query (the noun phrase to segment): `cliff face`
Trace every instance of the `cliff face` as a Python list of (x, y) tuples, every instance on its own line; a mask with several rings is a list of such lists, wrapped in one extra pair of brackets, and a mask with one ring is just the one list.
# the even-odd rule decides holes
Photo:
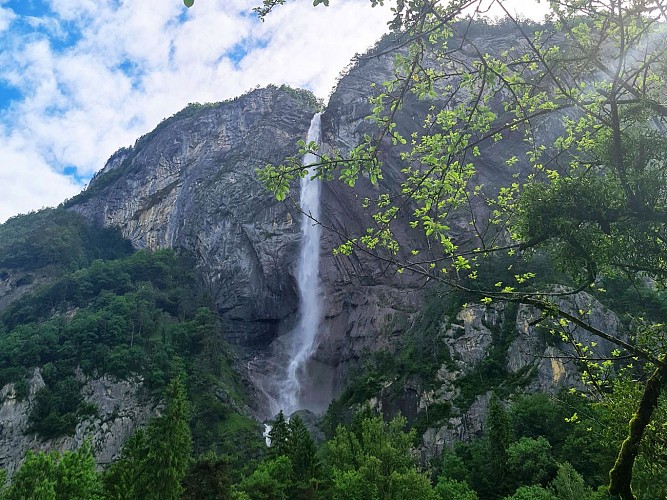
[(138, 396), (142, 383), (136, 380), (126, 381), (116, 381), (105, 377), (94, 379), (83, 379), (82, 395), (85, 402), (96, 406), (96, 415), (83, 420), (77, 425), (74, 435), (43, 441), (33, 434), (26, 433), (29, 423), (30, 408), (35, 403), (36, 393), (45, 386), (39, 369), (35, 369), (29, 383), (29, 393), (25, 399), (18, 399), (13, 383), (0, 388), (0, 467), (12, 475), (28, 451), (45, 451), (56, 450), (60, 452), (77, 449), (86, 439), (90, 439), (94, 450), (97, 463), (101, 466), (107, 465), (117, 458), (124, 443), (136, 429), (147, 422), (149, 418), (156, 414), (156, 407)]
[[(430, 391), (422, 391), (415, 400), (413, 412), (417, 414), (427, 411), (429, 406), (440, 403), (453, 403), (451, 416), (439, 426), (428, 428), (422, 439), (422, 452), (426, 458), (437, 456), (445, 446), (451, 448), (457, 441), (468, 441), (481, 435), (484, 430), (491, 391), (479, 390), (470, 404), (457, 407), (463, 387), (462, 380), (477, 375), (481, 384), (483, 375), (474, 371), (493, 353), (507, 376), (503, 384), (518, 392), (556, 394), (560, 391), (572, 387), (585, 391), (575, 345), (589, 346), (591, 358), (610, 358), (615, 346), (609, 342), (593, 337), (590, 333), (571, 324), (554, 329), (570, 339), (549, 333), (552, 323), (540, 324), (541, 311), (524, 304), (515, 309), (500, 304), (492, 306), (474, 305), (464, 308), (453, 318), (449, 318), (441, 324), (442, 340), (447, 346), (453, 362), (441, 366), (437, 373), (438, 388)], [(620, 338), (624, 338), (621, 322), (615, 314), (590, 295), (583, 291), (559, 300), (560, 306), (571, 314), (578, 315), (580, 311), (587, 311), (586, 319), (590, 325)]]
[[(294, 325), (299, 302), (294, 275), (299, 245), (299, 212), (291, 202), (278, 202), (257, 180), (256, 169), (297, 153), (296, 141), (304, 139), (314, 110), (313, 103), (290, 91), (270, 88), (253, 91), (232, 101), (210, 106), (191, 106), (166, 121), (130, 148), (117, 152), (83, 194), (68, 202), (68, 207), (100, 225), (116, 227), (138, 248), (173, 248), (193, 254), (203, 286), (211, 295), (222, 318), (227, 338), (245, 353), (249, 372), (260, 388), (255, 399), (257, 415), (269, 417), (261, 388), (285, 363), (285, 335)], [(320, 254), (320, 271), (325, 312), (309, 374), (315, 385), (305, 390), (312, 395), (310, 410), (322, 410), (345, 383), (348, 369), (369, 351), (394, 349), (420, 307), (425, 282), (419, 277), (397, 274), (383, 262), (359, 252), (350, 258), (332, 253), (347, 235), (358, 236), (373, 224), (370, 214), (361, 209), (360, 199), (377, 196), (377, 188), (361, 178), (353, 191), (338, 181), (324, 183), (321, 197), (323, 230)], [(322, 151), (345, 153), (376, 130), (366, 118), (373, 110), (368, 98), (376, 91), (370, 86), (392, 78), (394, 57), (384, 49), (358, 58), (354, 67), (341, 80), (322, 115)], [(481, 145), (483, 153), (477, 181), (491, 188), (510, 179), (512, 174), (503, 166), (508, 153), (491, 142)], [(431, 103), (410, 96), (396, 118), (399, 131), (405, 138), (420, 130)], [(383, 167), (382, 187), (396, 187), (402, 179), (400, 150), (386, 138), (378, 148)], [(396, 238), (427, 254), (429, 248), (415, 229), (413, 233), (406, 221)], [(460, 245), (474, 244), (475, 236), (463, 217), (450, 223)], [(522, 148), (521, 140), (507, 139), (502, 148)], [(473, 207), (483, 220), (484, 206)], [(485, 40), (485, 45), (496, 46), (498, 40)]]
[[(258, 89), (234, 100), (214, 105), (191, 106), (164, 122), (130, 148), (116, 152), (86, 191), (64, 204), (100, 226), (117, 228), (138, 249), (172, 248), (193, 256), (202, 288), (213, 298), (228, 340), (237, 347), (248, 375), (255, 383), (251, 400), (255, 417), (271, 417), (263, 383), (285, 366), (286, 336), (295, 324), (298, 306), (295, 273), (300, 241), (300, 213), (292, 202), (277, 202), (258, 180), (255, 170), (297, 154), (297, 141), (305, 138), (316, 106), (302, 94), (286, 89)], [(313, 360), (308, 367), (311, 382), (309, 408), (321, 411), (344, 386), (350, 369), (372, 351), (396, 352), (431, 289), (420, 277), (393, 273), (383, 262), (360, 252), (347, 257), (332, 253), (347, 235), (357, 236), (372, 224), (370, 214), (361, 209), (360, 199), (376, 195), (379, 190), (361, 178), (353, 191), (335, 180), (322, 187), (322, 236), (319, 265), (325, 311)], [(477, 365), (504, 341), (503, 370), (521, 379), (524, 390), (553, 391), (580, 383), (576, 369), (557, 355), (563, 347), (543, 336), (531, 322), (537, 313), (524, 306), (510, 312), (501, 306), (471, 305), (442, 320), (432, 344), (441, 343), (451, 359), (435, 369), (436, 388), (425, 388), (419, 380), (403, 381), (399, 390), (389, 382), (371, 402), (391, 414), (400, 411), (413, 422), (435, 405), (451, 405), (453, 410), (445, 421), (426, 427), (422, 449), (428, 458), (456, 440), (467, 439), (481, 432), (489, 399), (488, 391), (477, 391), (461, 405), (461, 381), (475, 372)], [(113, 459), (132, 430), (156, 411), (136, 398), (138, 384), (98, 379), (85, 381), (84, 397), (99, 408), (99, 418), (80, 423), (74, 437), (42, 444), (23, 434), (33, 396), (40, 387), (40, 376), (36, 370), (27, 401), (16, 400), (11, 384), (2, 389), (0, 460), (11, 469), (28, 448), (73, 449), (90, 432), (101, 464)], [(372, 113), (370, 84), (390, 79), (393, 71), (392, 54), (381, 51), (361, 57), (339, 84), (322, 114), (322, 150), (346, 152), (375, 130), (366, 117)], [(514, 173), (505, 167), (505, 159), (523, 148), (520, 137), (483, 145), (476, 181), (487, 189), (510, 182)], [(592, 324), (610, 332), (619, 331), (619, 319), (584, 293), (571, 298), (571, 310), (590, 310)], [(405, 137), (420, 129), (431, 103), (409, 97), (396, 118), (399, 132)], [(395, 187), (402, 180), (400, 150), (387, 139), (378, 147), (383, 166), (382, 187)], [(0, 308), (20, 293), (32, 291), (17, 276), (0, 283)], [(475, 236), (464, 218), (453, 220), (451, 226), (460, 245), (475, 244)], [(405, 222), (397, 238), (427, 255), (428, 245)], [(499, 49), (498, 39), (479, 40), (481, 48)], [(475, 205), (481, 221), (486, 207)], [(503, 338), (500, 331), (512, 331), (512, 339)], [(606, 354), (610, 347), (601, 343), (599, 347)]]
[(173, 248), (186, 251), (195, 256), (203, 285), (212, 296), (224, 320), (229, 339), (243, 345), (260, 348), (275, 338), (282, 320), (294, 312), (297, 302), (292, 275), (294, 257), (298, 248), (298, 213), (290, 203), (278, 203), (257, 180), (255, 169), (271, 162), (277, 163), (295, 152), (297, 140), (304, 136), (314, 111), (309, 104), (277, 89), (262, 89), (226, 103), (198, 109), (188, 109), (160, 125), (155, 131), (139, 140), (133, 149), (121, 151), (112, 157), (100, 176), (93, 180), (87, 192), (70, 202), (70, 207), (101, 225), (118, 227), (136, 248)]
[[(278, 202), (257, 180), (256, 169), (296, 153), (296, 142), (305, 137), (314, 110), (309, 103), (277, 88), (256, 90), (233, 101), (199, 109), (189, 108), (163, 123), (154, 132), (140, 139), (132, 149), (118, 151), (82, 195), (68, 202), (68, 207), (100, 225), (116, 227), (138, 248), (174, 248), (194, 255), (204, 288), (210, 293), (223, 320), (227, 339), (248, 353), (251, 375), (260, 380), (273, 374), (284, 361), (283, 335), (294, 325), (298, 304), (294, 274), (299, 245), (299, 212), (291, 202)], [(319, 344), (310, 370), (319, 383), (311, 409), (324, 409), (344, 380), (347, 366), (366, 351), (391, 345), (402, 330), (395, 316), (408, 317), (418, 309), (420, 282), (388, 274), (378, 261), (362, 256), (351, 259), (333, 255), (332, 249), (342, 242), (340, 234), (324, 230), (321, 248), (321, 277), (326, 309)], [(369, 129), (368, 79), (387, 77), (392, 63), (386, 57), (367, 67), (361, 67), (344, 78), (323, 115), (324, 150), (348, 150)], [(371, 220), (359, 210), (358, 194), (335, 182), (324, 186), (322, 198), (323, 223), (343, 233), (358, 234)], [(258, 411), (266, 405), (259, 394)]]

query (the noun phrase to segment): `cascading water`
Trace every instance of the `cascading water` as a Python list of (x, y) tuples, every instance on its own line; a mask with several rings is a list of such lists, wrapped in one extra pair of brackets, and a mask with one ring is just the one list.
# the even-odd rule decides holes
[[(297, 267), (297, 283), (300, 299), (300, 317), (297, 325), (291, 334), (291, 344), (289, 350), (289, 360), (284, 379), (280, 385), (277, 405), (288, 415), (301, 408), (302, 390), (302, 379), (306, 365), (314, 350), (322, 309), (319, 280), (320, 228), (318, 223), (320, 203), (320, 180), (311, 178), (314, 172), (309, 169), (307, 175), (301, 179), (300, 207), (303, 213), (301, 223), (302, 242)], [(320, 144), (320, 113), (316, 113), (312, 119), (307, 138), (307, 143), (313, 142)], [(309, 153), (304, 156), (303, 163), (305, 167), (311, 165), (319, 161), (315, 155)]]

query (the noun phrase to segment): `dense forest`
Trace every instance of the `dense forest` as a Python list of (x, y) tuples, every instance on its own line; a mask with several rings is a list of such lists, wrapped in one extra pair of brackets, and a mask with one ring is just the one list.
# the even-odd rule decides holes
[[(3, 250), (3, 273), (38, 284), (32, 292), (13, 301), (0, 315), (0, 386), (13, 382), (15, 398), (20, 401), (28, 396), (34, 368), (39, 366), (44, 385), (37, 393), (29, 413), (30, 431), (45, 439), (71, 434), (82, 419), (94, 417), (97, 409), (82, 399), (81, 391), (85, 378), (106, 376), (117, 379), (139, 379), (144, 390), (146, 400), (161, 395), (169, 380), (184, 373), (197, 417), (193, 430), (195, 449), (199, 450), (213, 441), (220, 431), (234, 437), (226, 444), (233, 450), (246, 433), (254, 434), (255, 424), (233, 410), (235, 400), (242, 401), (243, 387), (233, 368), (234, 356), (222, 337), (217, 317), (210, 306), (210, 301), (197, 285), (192, 260), (171, 251), (133, 252), (131, 246), (114, 231), (94, 229), (80, 215), (60, 209), (50, 209), (12, 219), (1, 226)], [(225, 403), (213, 395), (221, 389), (229, 398)], [(227, 422), (229, 428), (218, 429), (220, 422)]]
[[(627, 416), (627, 408), (586, 402), (578, 395), (564, 394), (554, 399), (541, 394), (521, 396), (505, 407), (496, 397), (492, 398), (484, 436), (469, 443), (460, 443), (430, 464), (420, 463), (414, 452), (416, 429), (408, 430), (405, 419), (399, 416), (387, 421), (367, 408), (359, 410), (346, 425), (339, 424), (326, 442), (316, 444), (301, 418), (295, 414), (288, 422), (280, 412), (268, 435), (271, 446), (263, 449), (259, 445), (253, 454), (247, 447), (231, 453), (205, 452), (193, 457), (191, 431), (188, 423), (193, 416), (181, 378), (176, 378), (167, 386), (165, 412), (135, 434), (125, 445), (120, 459), (102, 473), (97, 472), (89, 442), (73, 452), (30, 453), (1, 498), (107, 498), (142, 499), (147, 498), (326, 499), (407, 499), (473, 500), (477, 498), (536, 499), (609, 499), (606, 489), (607, 473), (615, 457), (615, 449), (622, 436), (614, 431)], [(663, 498), (667, 487), (660, 447), (651, 444), (646, 446), (635, 470), (635, 491), (640, 498)], [(618, 384), (616, 395), (632, 400), (634, 395), (627, 385)]]

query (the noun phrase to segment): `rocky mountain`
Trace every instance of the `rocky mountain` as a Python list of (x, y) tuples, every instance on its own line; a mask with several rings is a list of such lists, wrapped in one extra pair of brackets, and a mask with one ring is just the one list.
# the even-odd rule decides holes
[[(297, 154), (297, 141), (304, 138), (318, 103), (307, 93), (283, 87), (257, 89), (230, 101), (208, 105), (192, 105), (165, 121), (131, 147), (116, 152), (84, 192), (63, 204), (67, 210), (81, 214), (95, 225), (116, 229), (138, 249), (171, 249), (193, 257), (199, 286), (210, 296), (220, 319), (225, 337), (237, 350), (240, 367), (255, 384), (245, 388), (252, 393), (249, 413), (260, 419), (271, 417), (262, 382), (285, 363), (285, 336), (294, 326), (298, 312), (295, 270), (300, 241), (298, 208), (291, 202), (278, 202), (259, 181), (255, 170)], [(433, 350), (445, 353), (446, 361), (434, 363), (429, 383), (424, 376), (385, 378), (379, 390), (367, 399), (390, 413), (403, 412), (413, 423), (428, 418), (422, 427), (424, 455), (432, 456), (456, 440), (467, 439), (481, 431), (491, 387), (464, 388), (487, 357), (495, 351), (502, 374), (515, 377), (525, 390), (553, 391), (578, 383), (577, 372), (554, 355), (559, 346), (540, 334), (532, 321), (536, 313), (525, 307), (509, 310), (502, 306), (460, 306), (432, 318)], [(347, 234), (360, 234), (370, 223), (370, 215), (360, 209), (359, 200), (376, 190), (362, 179), (354, 191), (338, 181), (324, 183), (322, 194), (322, 222), (325, 228), (320, 250), (320, 267), (325, 313), (309, 372), (312, 386), (307, 388), (309, 409), (321, 411), (346, 388), (352, 374), (374, 352), (398, 353), (435, 289), (419, 277), (388, 272), (385, 264), (360, 252), (348, 257), (332, 253)], [(372, 82), (381, 83), (392, 75), (392, 56), (379, 48), (359, 58), (339, 83), (322, 114), (322, 150), (347, 152), (375, 127), (366, 118), (371, 111)], [(132, 383), (99, 378), (82, 380), (87, 398), (101, 409), (97, 420), (80, 423), (73, 438), (48, 444), (62, 449), (74, 447), (91, 428), (103, 463), (116, 456), (124, 436), (154, 412), (154, 407), (142, 407), (135, 398), (137, 389)], [(36, 367), (27, 400), (18, 401), (9, 385), (3, 389), (1, 451), (5, 464), (15, 460), (36, 442), (22, 435), (27, 407), (40, 385), (40, 367)], [(512, 178), (504, 163), (510, 153), (491, 143), (485, 145), (479, 182), (491, 188)], [(410, 98), (396, 118), (403, 136), (419, 130), (430, 103)], [(380, 147), (385, 186), (395, 185), (402, 179), (400, 153), (387, 139)], [(572, 298), (572, 308), (591, 308), (595, 323), (603, 323), (611, 331), (620, 330), (618, 319), (590, 296), (582, 293)], [(426, 243), (408, 229), (398, 237), (427, 252)], [(466, 223), (454, 227), (461, 245), (475, 238)], [(439, 418), (428, 420), (429, 407), (446, 408)], [(520, 139), (503, 143), (502, 148), (520, 147)], [(9, 278), (0, 285), (11, 288)]]
[(101, 466), (106, 466), (118, 457), (121, 447), (137, 428), (145, 424), (156, 412), (155, 405), (140, 397), (141, 382), (137, 380), (118, 381), (108, 377), (96, 379), (85, 379), (81, 392), (86, 403), (95, 405), (98, 410), (96, 417), (85, 419), (77, 426), (74, 434), (46, 441), (31, 433), (26, 433), (29, 423), (29, 415), (37, 394), (45, 385), (39, 369), (35, 369), (29, 381), (29, 392), (27, 398), (19, 398), (13, 384), (7, 384), (0, 393), (0, 428), (2, 435), (0, 442), (0, 462), (11, 476), (26, 453), (31, 450), (52, 451), (50, 450), (66, 451), (76, 449), (88, 438), (94, 443), (97, 463)]
[[(115, 227), (139, 249), (173, 248), (195, 256), (203, 287), (211, 294), (222, 319), (227, 339), (242, 349), (259, 379), (274, 370), (283, 350), (281, 338), (294, 325), (298, 304), (294, 267), (299, 243), (299, 211), (291, 202), (279, 203), (257, 179), (256, 169), (296, 153), (296, 141), (304, 138), (314, 110), (313, 102), (285, 89), (270, 88), (253, 91), (235, 100), (211, 106), (189, 108), (161, 124), (155, 131), (139, 140), (133, 148), (116, 153), (86, 191), (66, 203), (67, 208), (80, 213), (98, 225)], [(420, 282), (384, 275), (384, 267), (371, 258), (334, 256), (331, 250), (342, 242), (339, 235), (325, 231), (321, 248), (321, 278), (324, 289), (326, 310), (318, 348), (312, 367), (314, 377), (327, 383), (315, 390), (312, 409), (323, 410), (345, 379), (345, 365), (361, 356), (363, 352), (391, 344), (401, 330), (394, 330), (395, 316), (410, 316), (418, 309)], [(381, 77), (391, 69), (391, 62), (385, 57), (367, 67), (359, 67), (344, 78), (323, 114), (323, 149), (349, 150), (368, 129), (368, 79)], [(370, 222), (367, 215), (359, 211), (357, 198), (363, 196), (336, 182), (325, 184), (322, 199), (324, 224), (356, 234)], [(260, 403), (257, 411), (267, 417)]]

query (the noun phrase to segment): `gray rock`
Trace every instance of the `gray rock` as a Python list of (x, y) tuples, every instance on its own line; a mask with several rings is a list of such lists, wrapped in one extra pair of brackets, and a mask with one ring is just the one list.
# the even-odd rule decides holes
[(6, 384), (0, 392), (0, 468), (4, 468), (11, 477), (28, 451), (45, 451), (56, 450), (61, 452), (76, 449), (87, 439), (91, 440), (97, 464), (101, 467), (117, 458), (124, 443), (138, 427), (146, 423), (149, 418), (155, 414), (156, 405), (139, 397), (141, 386), (141, 380), (125, 381), (115, 381), (106, 377), (86, 380), (82, 392), (85, 402), (95, 405), (98, 411), (96, 416), (83, 421), (77, 425), (74, 435), (43, 441), (33, 434), (28, 434), (28, 417), (37, 392), (45, 386), (39, 369), (35, 369), (29, 382), (30, 390), (28, 398), (21, 401), (17, 400), (13, 384)]
[(100, 225), (117, 227), (138, 248), (156, 249), (173, 248), (194, 255), (205, 290), (212, 295), (223, 320), (228, 338), (242, 345), (261, 349), (277, 336), (281, 321), (293, 314), (297, 306), (293, 275), (294, 260), (299, 244), (298, 212), (290, 203), (278, 203), (258, 180), (255, 170), (269, 163), (278, 163), (296, 152), (296, 142), (305, 136), (313, 111), (308, 104), (276, 89), (261, 89), (234, 100), (166, 121), (152, 133), (139, 140), (132, 150), (123, 150), (112, 157), (102, 173), (93, 180), (87, 192), (72, 201), (69, 208), (78, 211)]
[[(296, 140), (304, 139), (314, 110), (309, 103), (285, 91), (273, 88), (256, 90), (233, 101), (185, 111), (162, 123), (155, 131), (113, 155), (84, 193), (66, 205), (99, 225), (116, 227), (138, 248), (154, 249), (171, 248), (192, 255), (203, 289), (213, 297), (227, 337), (243, 355), (243, 369), (255, 383), (249, 389), (253, 413), (260, 419), (273, 416), (270, 381), (285, 365), (286, 337), (296, 322), (298, 300), (294, 274), (300, 241), (298, 209), (291, 202), (279, 203), (258, 181), (256, 169), (297, 153)], [(378, 188), (362, 177), (353, 192), (337, 180), (324, 184), (322, 192), (322, 222), (324, 229), (320, 253), (320, 270), (325, 309), (312, 362), (306, 367), (311, 385), (306, 388), (309, 409), (319, 413), (346, 383), (349, 369), (363, 361), (365, 354), (380, 349), (395, 352), (419, 309), (429, 285), (419, 276), (398, 273), (383, 261), (360, 251), (348, 258), (332, 253), (348, 237), (357, 237), (372, 225), (371, 214), (361, 208), (360, 199), (377, 196), (379, 189), (396, 187), (403, 178), (400, 149), (385, 138), (378, 146), (384, 176)], [(391, 412), (400, 411), (415, 415), (433, 403), (453, 401), (458, 394), (455, 381), (471, 371), (487, 354), (495, 330), (506, 320), (502, 306), (471, 305), (443, 327), (442, 341), (446, 343), (457, 367), (445, 365), (436, 374), (442, 386), (425, 393), (417, 382), (407, 385), (403, 400), (377, 395), (376, 404)], [(392, 42), (388, 37), (376, 52), (360, 57), (340, 82), (322, 116), (322, 151), (347, 153), (366, 134), (375, 134), (375, 126), (365, 118), (372, 112), (368, 97), (381, 90), (369, 87), (392, 77), (393, 55), (385, 51)], [(108, 386), (113, 382), (103, 380), (86, 390), (110, 417), (84, 423), (71, 445), (88, 431), (101, 433), (95, 444), (104, 460), (111, 460), (130, 429), (154, 410), (148, 407), (143, 414), (129, 386)], [(556, 346), (541, 340), (536, 329), (527, 325), (535, 312), (521, 307), (516, 319), (519, 335), (508, 350), (507, 369), (512, 373), (534, 366), (537, 374), (531, 389), (550, 390), (575, 383), (576, 372), (554, 357)], [(511, 154), (521, 158), (525, 147), (519, 134), (510, 134), (502, 143), (482, 142), (475, 180), (488, 194), (511, 181), (517, 170), (508, 169), (505, 161)], [(428, 430), (424, 449), (438, 450), (458, 439), (468, 439), (481, 431), (489, 395), (482, 395), (441, 428)], [(405, 138), (420, 130), (431, 103), (409, 96), (397, 116), (397, 129)], [(413, 208), (409, 203), (399, 215), (396, 238), (409, 244), (399, 252), (398, 259), (414, 248), (424, 256), (439, 255), (406, 221)], [(454, 216), (449, 223), (461, 249), (477, 246), (478, 238), (464, 217)], [(492, 53), (510, 46), (516, 39), (480, 35), (478, 49)], [(19, 426), (28, 409), (6, 399), (9, 420)], [(479, 221), (485, 221), (486, 208), (480, 196), (471, 207)], [(614, 321), (596, 305), (590, 316), (598, 324)], [(585, 306), (586, 297), (573, 298), (572, 310)], [(0, 302), (6, 291), (18, 287), (0, 283)], [(535, 124), (547, 136), (556, 128)], [(117, 433), (119, 438), (107, 440), (101, 436)], [(17, 449), (28, 450), (29, 444), (16, 444)]]
[(490, 392), (477, 397), (470, 407), (461, 415), (450, 418), (446, 424), (439, 428), (429, 428), (422, 437), (422, 442), (420, 448), (423, 463), (426, 463), (432, 458), (440, 455), (445, 448), (453, 448), (454, 444), (458, 442), (466, 442), (482, 435), (488, 411), (488, 406), (491, 395)]
[(0, 275), (0, 312), (12, 302), (27, 294), (33, 292), (43, 285), (47, 284), (52, 278), (44, 274), (37, 272), (31, 273), (23, 271), (13, 270), (4, 270)]
[[(590, 332), (572, 324), (562, 327), (549, 321), (532, 325), (540, 316), (540, 312), (533, 307), (521, 306), (518, 311), (516, 319), (517, 338), (508, 349), (507, 368), (512, 374), (528, 367), (533, 367), (535, 375), (526, 389), (531, 392), (541, 392), (554, 393), (564, 387), (574, 387), (583, 389), (580, 369), (576, 359), (579, 355), (572, 343), (579, 343), (583, 346), (589, 346), (589, 355), (594, 358), (608, 358), (616, 347), (609, 342), (593, 336)], [(589, 294), (582, 292), (558, 299), (559, 306), (569, 313), (582, 319), (593, 327), (624, 340), (628, 338), (622, 330), (619, 318), (611, 311)], [(562, 340), (560, 334), (568, 335), (572, 342)], [(564, 287), (556, 287), (555, 291), (564, 291)], [(553, 327), (555, 335), (548, 333)]]
[[(498, 329), (506, 320), (515, 323), (517, 336), (508, 347), (505, 366), (510, 374), (525, 371), (528, 383), (515, 390), (522, 393), (544, 392), (554, 394), (564, 388), (585, 389), (580, 368), (575, 358), (577, 353), (571, 343), (564, 342), (548, 333), (549, 324), (534, 323), (542, 315), (536, 308), (522, 305), (518, 309), (515, 317), (507, 316), (508, 310), (501, 305), (484, 306), (475, 305), (464, 308), (456, 317), (458, 323), (445, 324), (446, 330), (445, 340), (460, 369), (452, 370), (445, 364), (438, 370), (437, 379), (442, 385), (434, 391), (422, 393), (422, 401), (432, 404), (436, 402), (453, 402), (458, 394), (457, 381), (484, 359), (491, 344), (492, 331), (488, 328)], [(445, 447), (451, 448), (457, 441), (468, 441), (482, 434), (487, 415), (490, 392), (477, 397), (469, 408), (453, 409), (461, 414), (451, 417), (444, 426), (429, 428), (423, 435), (420, 449), (425, 463), (431, 458), (440, 454)], [(626, 336), (622, 330), (620, 321), (616, 315), (589, 294), (580, 292), (559, 299), (559, 306), (571, 314), (579, 316), (593, 327), (625, 340)], [(592, 336), (589, 332), (569, 323), (562, 332), (568, 333), (575, 342), (589, 346), (591, 357), (609, 357), (615, 346), (609, 342)], [(556, 286), (553, 291), (566, 291), (564, 287)]]
[[(168, 120), (130, 149), (117, 152), (83, 195), (70, 201), (69, 207), (100, 225), (117, 227), (138, 248), (173, 248), (193, 255), (204, 289), (212, 295), (221, 316), (226, 337), (246, 353), (246, 367), (259, 386), (254, 410), (259, 419), (272, 416), (265, 383), (284, 365), (284, 337), (295, 324), (298, 302), (294, 273), (300, 240), (299, 211), (289, 202), (281, 203), (258, 181), (256, 169), (296, 153), (296, 141), (305, 137), (313, 111), (308, 104), (279, 89), (260, 89), (232, 101)], [(422, 281), (387, 273), (384, 265), (366, 254), (349, 258), (333, 255), (332, 250), (342, 242), (340, 231), (358, 232), (370, 224), (370, 214), (360, 214), (357, 197), (346, 187), (334, 182), (325, 184), (322, 197), (323, 224), (335, 231), (324, 231), (321, 247), (321, 275), (325, 312), (315, 353), (307, 369), (312, 386), (305, 389), (310, 395), (309, 409), (322, 412), (344, 384), (347, 370), (369, 350), (390, 349), (409, 324), (412, 315), (419, 309)], [(368, 80), (358, 80), (359, 70), (342, 81), (323, 117), (324, 150), (347, 148), (370, 126), (364, 119), (367, 113)], [(390, 58), (384, 57), (380, 63), (390, 69)], [(347, 102), (345, 110), (336, 108), (341, 100)], [(336, 139), (334, 130), (346, 130)]]

